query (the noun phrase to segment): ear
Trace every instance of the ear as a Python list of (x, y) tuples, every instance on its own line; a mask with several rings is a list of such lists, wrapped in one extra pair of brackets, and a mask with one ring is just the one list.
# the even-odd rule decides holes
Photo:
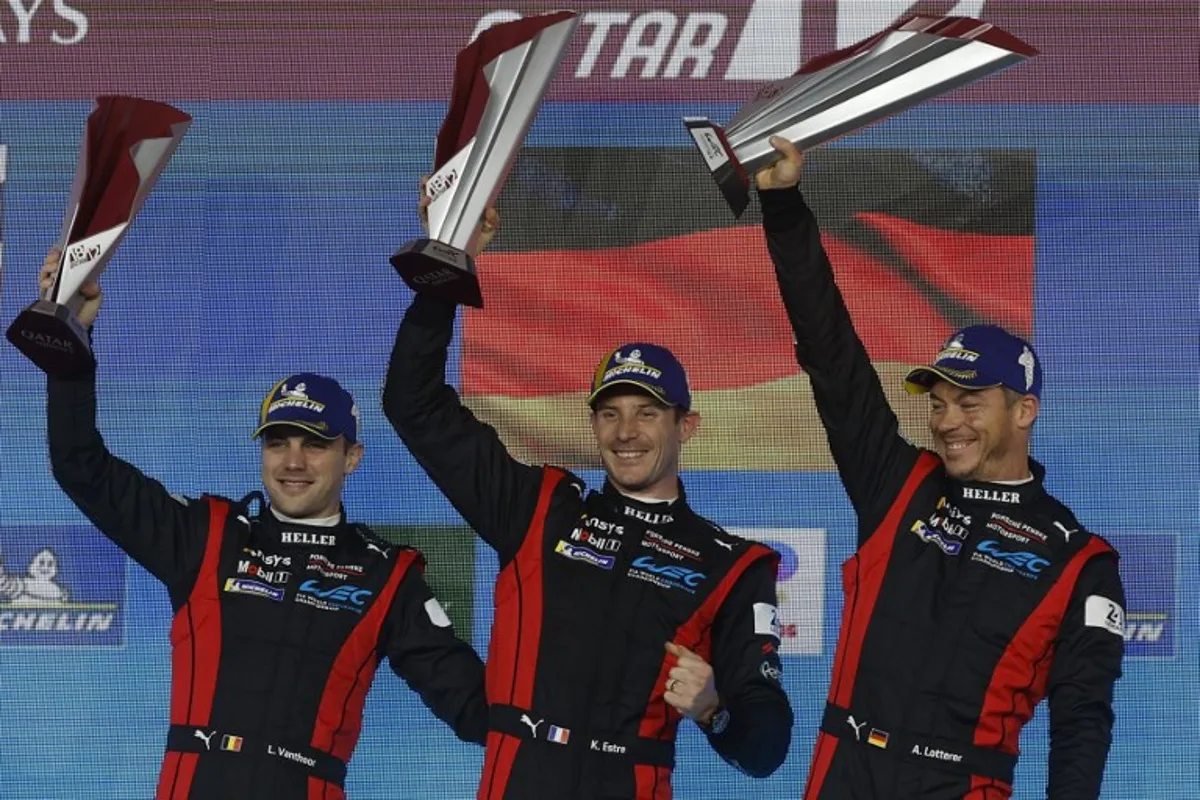
[(682, 417), (679, 422), (680, 439), (681, 443), (686, 442), (694, 435), (700, 426), (701, 418), (700, 413), (693, 410), (685, 413)]
[(1028, 431), (1033, 425), (1038, 415), (1040, 408), (1040, 401), (1035, 395), (1025, 395), (1021, 397), (1016, 406), (1017, 413), (1016, 418), (1016, 424), (1019, 429)]
[(365, 450), (364, 445), (356, 442), (347, 446), (344, 469), (344, 475), (348, 476), (354, 472), (359, 466)]

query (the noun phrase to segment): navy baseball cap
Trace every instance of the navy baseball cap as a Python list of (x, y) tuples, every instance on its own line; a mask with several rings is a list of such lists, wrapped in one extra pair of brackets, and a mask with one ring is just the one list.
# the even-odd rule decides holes
[(358, 410), (351, 395), (334, 379), (310, 373), (300, 373), (288, 377), (275, 384), (262, 402), (258, 426), (251, 436), (258, 437), (268, 427), (280, 425), (295, 426), (329, 440), (343, 436), (349, 444), (357, 441)]
[(1040, 398), (1042, 386), (1042, 370), (1040, 362), (1032, 346), (1025, 340), (993, 325), (977, 325), (960, 329), (948, 340), (932, 365), (915, 368), (905, 377), (904, 388), (911, 394), (927, 393), (937, 381), (942, 380), (963, 388), (979, 389), (1003, 386), (1023, 394), (1030, 394)]
[(620, 346), (605, 356), (598, 365), (592, 381), (588, 404), (593, 405), (601, 392), (618, 385), (629, 385), (647, 392), (666, 405), (676, 406), (686, 410), (690, 409), (690, 393), (684, 368), (673, 354), (665, 347), (644, 343), (632, 343)]

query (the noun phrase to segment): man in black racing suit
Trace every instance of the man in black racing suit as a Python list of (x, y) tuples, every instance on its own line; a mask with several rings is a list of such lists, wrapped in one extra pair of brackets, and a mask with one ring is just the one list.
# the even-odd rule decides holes
[(937, 453), (919, 449), (904, 439), (837, 287), (813, 216), (797, 189), (802, 159), (795, 146), (776, 138), (783, 160), (757, 174), (767, 242), (794, 335), (798, 361), (808, 375), (834, 458), (858, 519), (858, 552), (843, 565), (845, 604), (829, 693), (804, 798), (1001, 800), (1010, 796), (1019, 733), (1041, 699), (1048, 694), (1050, 715), (1049, 797), (1058, 800), (1097, 798), (1111, 737), (1113, 688), (1123, 655), (1124, 598), (1114, 548), (1088, 531), (1043, 488), (1044, 468), (1028, 457), (1028, 439), (1040, 403), (1041, 367), (1030, 344), (994, 326), (971, 326), (952, 336), (932, 366), (911, 371), (905, 385), (911, 393), (930, 393), (930, 427)]
[(780, 684), (775, 551), (729, 534), (691, 510), (678, 477), (679, 452), (698, 424), (683, 369), (667, 349), (644, 343), (621, 346), (603, 358), (591, 387), (592, 427), (608, 477), (601, 492), (587, 492), (580, 478), (553, 466), (528, 466), (512, 459), (493, 428), (477, 420), (445, 380), (456, 306), (428, 293), (415, 298), (398, 332), (382, 397), (386, 414), (413, 455), (464, 518), (498, 554), (501, 570), (495, 586), (495, 615), (487, 667), (490, 731), (478, 798), (535, 798), (584, 800), (606, 798), (670, 799), (676, 728), (684, 716), (696, 721), (720, 757), (752, 776), (768, 776), (784, 761), (790, 741), (792, 710)]
[[(100, 530), (167, 587), (173, 608), (170, 725), (156, 796), (159, 800), (226, 798), (342, 798), (346, 767), (360, 732), (364, 700), (382, 657), (463, 740), (482, 744), (488, 728), (483, 665), (473, 650), (454, 635), (450, 622), (421, 576), (424, 561), (418, 551), (379, 540), (365, 527), (347, 522), (340, 502), (343, 480), (356, 468), (362, 454), (353, 399), (336, 381), (307, 373), (277, 383), (263, 402), (256, 436), (262, 439), (263, 482), (272, 503), (253, 517), (245, 505), (212, 496), (181, 498), (109, 452), (96, 428), (95, 370), (87, 373), (48, 379), (48, 436), (53, 475), (70, 498)], [(87, 298), (79, 317), (89, 327), (100, 306), (100, 287), (92, 282), (80, 291)], [(55, 275), (58, 254), (52, 252), (42, 271), (43, 288)]]

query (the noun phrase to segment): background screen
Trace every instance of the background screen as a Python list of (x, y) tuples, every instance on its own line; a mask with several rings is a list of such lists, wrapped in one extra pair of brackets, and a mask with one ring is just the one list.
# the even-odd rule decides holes
[[(650, 339), (671, 346), (688, 366), (704, 427), (685, 451), (685, 482), (700, 514), (780, 549), (784, 679), (797, 716), (791, 754), (772, 779), (752, 782), (718, 760), (692, 725), (681, 725), (677, 798), (798, 798), (805, 778), (829, 678), (842, 604), (838, 565), (853, 551), (854, 525), (807, 388), (796, 367), (754, 205), (740, 221), (730, 216), (679, 118), (729, 119), (759, 83), (791, 74), (803, 60), (864, 38), (910, 10), (984, 17), (1041, 49), (1038, 59), (813, 151), (803, 180), (857, 326), (910, 437), (923, 442), (924, 401), (896, 391), (905, 366), (930, 359), (951, 329), (976, 321), (998, 322), (1034, 339), (1047, 370), (1034, 455), (1048, 467), (1048, 488), (1121, 551), (1130, 623), (1105, 798), (1199, 798), (1199, 615), (1197, 333), (1197, 16), (1193, 2), (942, 2), (586, 0), (581, 24), (500, 199), (503, 229), (479, 266), (487, 309), (462, 314), (449, 369), (454, 384), (522, 459), (565, 464), (600, 486), (582, 398), (596, 361), (620, 340)], [(411, 297), (386, 258), (420, 231), (414, 209), (448, 99), (455, 52), (490, 22), (553, 9), (556, 3), (94, 2), (13, 0), (0, 11), (0, 142), (3, 146), (3, 325), (34, 299), (36, 267), (57, 236), (92, 96), (120, 92), (173, 102), (196, 120), (105, 274), (106, 303), (96, 331), (101, 429), (111, 450), (180, 493), (239, 497), (258, 487), (258, 449), (249, 437), (262, 396), (281, 376), (304, 370), (336, 375), (359, 399), (367, 454), (345, 497), (350, 516), (426, 551), (429, 577), (461, 634), (486, 652), (496, 563), (399, 444), (379, 409), (379, 389), (395, 330)], [(52, 481), (46, 454), (44, 376), (5, 343), (0, 353), (0, 792), (7, 799), (151, 797), (164, 744), (169, 693), (170, 607), (163, 587), (89, 526)], [(483, 752), (457, 741), (385, 667), (378, 673), (346, 787), (355, 798), (473, 798)], [(14, 584), (48, 548), (70, 599), (71, 630), (13, 630)], [(1048, 739), (1043, 712), (1024, 731), (1015, 796), (1043, 796)]]

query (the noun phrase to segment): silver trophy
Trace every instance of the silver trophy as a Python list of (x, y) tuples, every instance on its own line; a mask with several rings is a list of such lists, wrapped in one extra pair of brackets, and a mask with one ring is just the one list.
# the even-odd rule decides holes
[(405, 245), (389, 259), (410, 288), (476, 307), (483, 307), (482, 295), (471, 253), (481, 234), (481, 219), (498, 195), (579, 19), (574, 11), (561, 11), (500, 24), (485, 31), (457, 56), (450, 107), (438, 135), (433, 173), (424, 188), (431, 201), (428, 207), (428, 238), (413, 240)]
[(103, 270), (192, 122), (190, 116), (169, 105), (135, 97), (101, 96), (88, 117), (59, 242), (61, 260), (55, 282), (45, 294), (19, 314), (7, 330), (7, 338), (47, 374), (62, 375), (85, 369), (94, 364), (88, 333), (75, 316), (83, 301), (78, 292), (82, 285), (96, 278)]
[(739, 217), (749, 201), (749, 176), (781, 157), (769, 144), (770, 136), (781, 136), (804, 150), (873, 123), (925, 100), (944, 93), (1021, 62), (1038, 53), (1033, 47), (994, 25), (971, 18), (912, 16), (857, 44), (810, 60), (794, 76), (763, 85), (724, 128), (700, 116), (683, 120), (733, 212)]

